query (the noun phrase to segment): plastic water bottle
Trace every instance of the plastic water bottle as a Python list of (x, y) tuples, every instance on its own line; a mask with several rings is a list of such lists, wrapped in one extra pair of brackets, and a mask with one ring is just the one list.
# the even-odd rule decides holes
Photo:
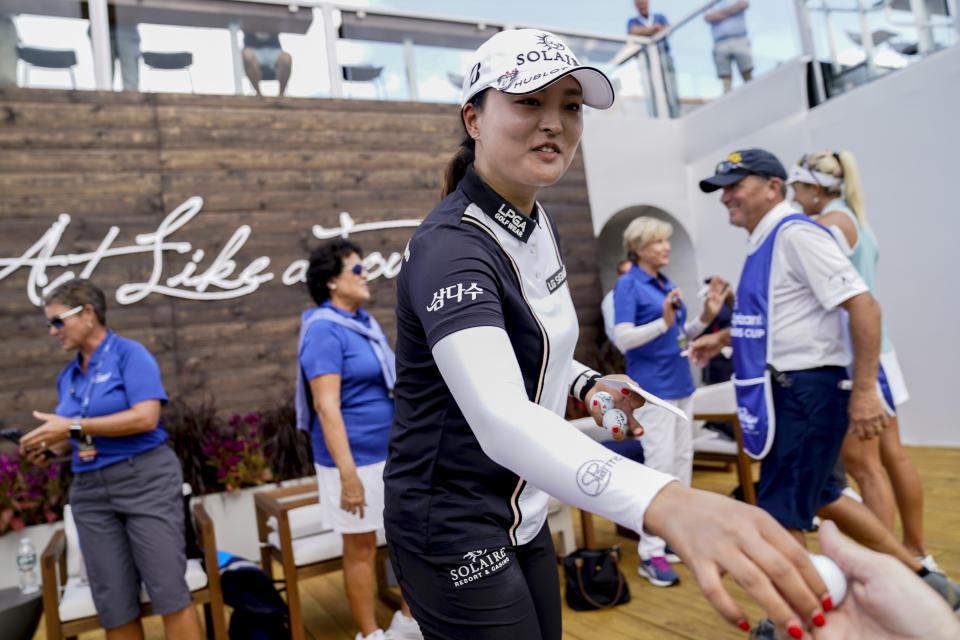
[(39, 572), (37, 564), (37, 555), (29, 537), (23, 537), (20, 541), (17, 557), (17, 564), (19, 572), (19, 586), (22, 594), (31, 594), (39, 591)]

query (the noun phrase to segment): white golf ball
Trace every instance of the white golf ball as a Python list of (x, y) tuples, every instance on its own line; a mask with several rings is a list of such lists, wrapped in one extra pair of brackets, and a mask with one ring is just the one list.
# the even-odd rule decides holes
[(608, 411), (614, 408), (614, 398), (610, 393), (603, 391), (599, 391), (592, 396), (591, 405), (600, 409), (601, 414), (604, 414)]
[(846, 594), (847, 588), (847, 583), (846, 578), (839, 566), (831, 559), (827, 556), (809, 553), (811, 561), (823, 580), (828, 589), (832, 603), (834, 607), (838, 606), (843, 600)]
[(627, 417), (625, 413), (618, 409), (611, 409), (604, 413), (602, 422), (604, 427), (610, 429), (615, 433), (617, 433), (626, 428), (627, 422)]

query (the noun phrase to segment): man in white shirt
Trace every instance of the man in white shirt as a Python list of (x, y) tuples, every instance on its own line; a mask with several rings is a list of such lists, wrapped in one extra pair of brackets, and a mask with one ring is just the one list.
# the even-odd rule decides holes
[[(843, 494), (831, 472), (848, 426), (864, 439), (878, 436), (886, 421), (876, 386), (880, 344), (880, 307), (828, 231), (799, 215), (785, 199), (785, 170), (775, 156), (759, 148), (734, 152), (717, 166), (715, 175), (700, 182), (701, 190), (708, 193), (720, 189), (732, 225), (745, 228), (749, 234), (748, 255), (738, 289), (731, 328), (700, 337), (691, 344), (690, 358), (701, 366), (728, 344), (733, 346), (738, 410), (748, 453), (763, 460), (757, 502), (805, 545), (804, 531), (811, 529), (813, 515), (834, 520), (850, 536), (869, 547), (895, 556), (920, 575), (957, 609), (957, 584), (927, 572), (867, 508)], [(852, 367), (852, 383), (848, 380), (847, 367)]]

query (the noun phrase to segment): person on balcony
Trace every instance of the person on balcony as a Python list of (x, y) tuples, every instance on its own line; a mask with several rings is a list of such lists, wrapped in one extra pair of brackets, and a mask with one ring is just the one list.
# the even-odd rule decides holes
[[(649, 0), (634, 0), (637, 14), (629, 19), (627, 25), (627, 34), (634, 35), (652, 37), (669, 27), (669, 23), (664, 14), (656, 13), (651, 16), (649, 9)], [(660, 61), (663, 72), (664, 85), (672, 117), (679, 117), (679, 102), (677, 89), (675, 65), (671, 55), (668, 41), (664, 38), (657, 43)]]
[(106, 304), (103, 292), (87, 279), (68, 280), (44, 297), (44, 312), (51, 337), (58, 339), (64, 351), (77, 351), (77, 356), (61, 372), (57, 381), (59, 401), (53, 413), (33, 412), (41, 424), (21, 438), (21, 452), (32, 462), (45, 465), (46, 450), (63, 456), (72, 450), (71, 469), (75, 475), (68, 495), (97, 614), (109, 640), (130, 640), (144, 637), (140, 617), (141, 581), (149, 594), (153, 612), (162, 616), (166, 639), (201, 640), (202, 630), (186, 579), (185, 524), (182, 497), (182, 470), (160, 418), (161, 406), (167, 399), (156, 360), (142, 344), (117, 335), (106, 326)]
[(395, 614), (387, 632), (380, 629), (375, 618), (377, 529), (383, 529), (383, 470), (389, 432), (394, 413), (392, 394), (395, 378), (395, 358), (377, 321), (361, 307), (371, 299), (360, 248), (344, 238), (331, 240), (314, 250), (310, 256), (307, 278), (308, 290), (317, 306), (303, 312), (298, 353), (299, 370), (296, 401), (298, 427), (311, 433), (320, 499), (327, 523), (342, 536), (344, 586), (359, 633), (356, 640), (418, 640), (423, 638), (405, 603)]
[[(851, 434), (846, 436), (841, 453), (842, 465), (854, 478), (863, 495), (864, 502), (890, 531), (894, 530), (895, 506), (901, 516), (904, 545), (931, 571), (940, 571), (932, 556), (926, 552), (923, 530), (923, 489), (920, 477), (901, 442), (896, 407), (906, 401), (909, 397), (897, 356), (886, 329), (882, 327), (879, 382), (889, 420), (880, 437), (862, 440)], [(864, 196), (857, 164), (852, 153), (823, 151), (804, 155), (792, 169), (788, 181), (793, 187), (795, 200), (806, 214), (829, 229), (868, 287), (874, 293), (879, 250), (877, 239), (866, 218)]]
[(710, 24), (712, 37), (714, 42), (713, 54), (718, 77), (722, 80), (724, 94), (728, 93), (732, 86), (732, 64), (735, 60), (744, 83), (752, 79), (753, 62), (750, 41), (748, 37), (745, 16), (745, 12), (749, 5), (748, 0), (716, 0), (704, 15), (704, 19)]
[[(395, 573), (425, 638), (489, 639), (514, 638), (559, 640), (562, 634), (558, 574), (546, 514), (549, 495), (638, 531), (661, 536), (682, 556), (712, 603), (730, 623), (748, 629), (749, 623), (723, 587), (719, 577), (728, 572), (784, 628), (824, 624), (821, 602), (828, 592), (806, 555), (786, 531), (759, 509), (683, 485), (670, 476), (617, 455), (574, 428), (563, 417), (568, 394), (589, 403), (601, 389), (615, 394), (615, 404), (629, 416), (644, 400), (638, 393), (621, 393), (573, 357), (578, 338), (578, 323), (553, 218), (537, 200), (539, 190), (560, 180), (576, 155), (583, 127), (583, 106), (606, 109), (614, 100), (610, 80), (597, 69), (580, 65), (574, 52), (557, 36), (537, 28), (500, 31), (479, 47), (468, 62), (461, 95), (461, 120), (467, 134), (445, 172), (443, 199), (414, 232), (407, 245), (397, 283), (397, 357), (396, 410), (384, 475), (386, 536)], [(640, 425), (630, 416), (626, 428), (636, 431)], [(600, 408), (590, 408), (599, 425)]]
[(264, 77), (273, 77), (279, 81), (279, 96), (284, 96), (292, 69), (292, 55), (282, 50), (278, 33), (247, 31), (243, 31), (244, 45), (242, 51), (242, 56), (245, 72), (255, 91), (257, 96), (262, 96), (260, 83)]

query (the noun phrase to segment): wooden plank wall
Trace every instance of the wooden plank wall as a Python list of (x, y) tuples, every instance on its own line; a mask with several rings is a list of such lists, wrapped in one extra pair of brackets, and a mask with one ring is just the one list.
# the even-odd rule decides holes
[[(199, 271), (207, 267), (239, 225), (250, 225), (252, 235), (235, 257), (238, 272), (258, 256), (269, 256), (274, 277), (252, 294), (231, 300), (197, 301), (156, 294), (124, 307), (113, 297), (120, 284), (147, 281), (154, 262), (149, 254), (104, 258), (91, 276), (108, 294), (108, 322), (117, 332), (144, 343), (159, 360), (168, 394), (192, 397), (208, 392), (223, 413), (261, 409), (292, 394), (299, 312), (311, 305), (303, 285), (285, 286), (279, 280), (284, 269), (320, 242), (311, 235), (312, 224), (336, 228), (340, 211), (348, 211), (357, 223), (422, 217), (437, 203), (443, 168), (461, 138), (455, 106), (416, 103), (64, 91), (0, 88), (0, 258), (18, 258), (40, 239), (63, 211), (73, 217), (56, 250), (57, 254), (93, 252), (113, 225), (120, 230), (113, 247), (133, 245), (136, 234), (153, 233), (166, 215), (192, 195), (204, 198), (203, 210), (168, 241), (188, 241), (205, 252)], [(29, 268), (20, 268), (0, 281), (0, 419), (8, 426), (32, 426), (31, 409), (51, 410), (56, 403), (55, 376), (68, 358), (45, 330), (41, 313), (27, 298)], [(542, 201), (558, 220), (570, 282), (582, 326), (578, 358), (594, 364), (600, 325), (600, 289), (582, 156), (578, 156), (564, 180), (542, 193)], [(373, 299), (368, 307), (394, 341), (394, 281), (379, 277), (371, 282)], [(401, 251), (412, 228), (352, 234), (367, 253)], [(180, 271), (191, 256), (165, 251), (162, 281)], [(54, 266), (46, 271), (51, 280), (65, 270)]]

